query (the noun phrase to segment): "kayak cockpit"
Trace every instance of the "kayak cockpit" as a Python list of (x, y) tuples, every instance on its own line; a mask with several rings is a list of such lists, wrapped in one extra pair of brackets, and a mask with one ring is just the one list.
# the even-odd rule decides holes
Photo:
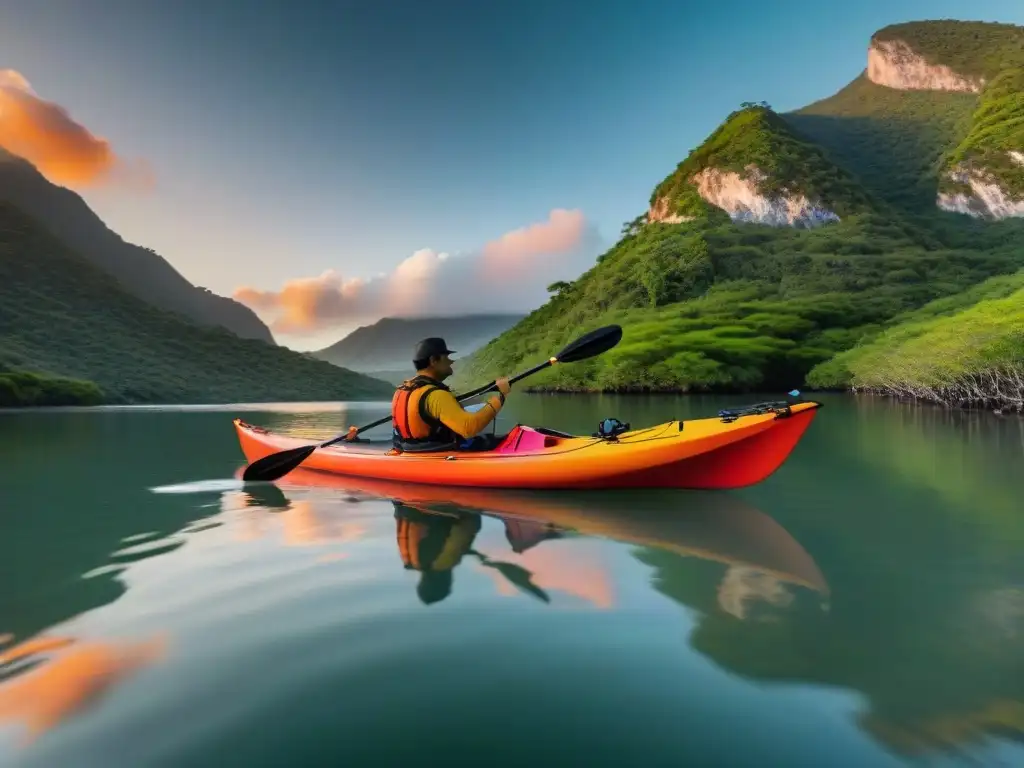
[(544, 450), (557, 446), (565, 439), (574, 439), (573, 435), (542, 427), (533, 427), (522, 425), (516, 425), (495, 449), (495, 453), (525, 453)]

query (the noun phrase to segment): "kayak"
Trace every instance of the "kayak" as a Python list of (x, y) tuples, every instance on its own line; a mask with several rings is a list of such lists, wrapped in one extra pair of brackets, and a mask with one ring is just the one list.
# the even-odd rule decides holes
[[(814, 401), (758, 404), (719, 412), (719, 416), (692, 420), (675, 420), (648, 427), (609, 434), (575, 435), (550, 429), (518, 424), (489, 451), (396, 452), (388, 440), (343, 442), (317, 448), (302, 463), (303, 468), (342, 475), (434, 485), (532, 489), (679, 488), (717, 490), (740, 488), (763, 481), (785, 462), (822, 405)], [(276, 433), (235, 419), (234, 424), (243, 454), (250, 463), (274, 453), (307, 445), (309, 441)]]
[[(339, 514), (337, 507), (316, 506), (325, 497), (315, 492), (325, 490), (343, 493), (346, 504), (384, 499), (427, 513), (447, 516), (477, 513), (503, 520), (510, 545), (517, 554), (553, 538), (562, 538), (570, 534), (606, 538), (744, 569), (750, 569), (790, 584), (806, 587), (827, 596), (831, 589), (814, 559), (792, 535), (769, 515), (733, 494), (704, 491), (642, 489), (621, 491), (536, 491), (430, 485), (352, 477), (298, 468), (265, 490), (256, 485), (246, 493), (265, 506), (288, 508), (294, 502), (312, 503), (321, 515)], [(277, 503), (261, 496), (268, 491), (281, 494)]]

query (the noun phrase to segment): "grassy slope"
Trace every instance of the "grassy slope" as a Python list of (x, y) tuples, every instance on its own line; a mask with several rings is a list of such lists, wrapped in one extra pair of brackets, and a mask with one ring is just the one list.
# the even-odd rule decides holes
[[(111, 402), (206, 402), (319, 399), (373, 399), (390, 397), (391, 387), (381, 382), (254, 339), (242, 339), (224, 330), (197, 326), (157, 309), (123, 290), (114, 278), (66, 248), (33, 219), (7, 203), (0, 203), (0, 371), (9, 374), (0, 381), (0, 398), (16, 399), (15, 391), (38, 391), (38, 387), (15, 383), (10, 371), (30, 371), (91, 381), (101, 387), (104, 400)], [(84, 393), (80, 399), (88, 403), (95, 398)]]
[(1000, 405), (1021, 408), (1024, 394), (1024, 274), (1023, 270), (1014, 274), (992, 278), (960, 294), (928, 304), (899, 318), (893, 325), (867, 342), (843, 353), (812, 371), (808, 380), (813, 386), (844, 387), (901, 394), (949, 405)]
[(990, 251), (926, 250), (911, 240), (901, 228), (867, 214), (813, 231), (727, 225), (651, 225), (635, 236), (622, 239), (595, 267), (508, 332), (472, 356), (457, 375), (456, 385), (462, 386), (529, 367), (588, 329), (614, 321), (625, 327), (620, 346), (596, 360), (547, 371), (531, 379), (530, 386), (577, 390), (743, 390), (800, 386), (809, 368), (856, 343), (864, 334), (878, 332), (890, 318), (939, 297), (952, 295), (993, 274), (1014, 270), (1024, 259), (1013, 247)]
[[(973, 94), (904, 92), (873, 85), (863, 75), (834, 96), (784, 116), (785, 121), (823, 147), (814, 162), (827, 169), (829, 160), (850, 173), (836, 178), (861, 182), (869, 197), (883, 202), (870, 211), (845, 217), (842, 223), (811, 232), (722, 223), (721, 216), (676, 226), (655, 225), (620, 240), (595, 266), (504, 335), (473, 356), (458, 374), (459, 386), (528, 367), (588, 329), (613, 321), (624, 325), (624, 342), (601, 359), (546, 372), (530, 380), (538, 388), (621, 390), (763, 389), (799, 386), (808, 370), (864, 339), (876, 336), (907, 312), (941, 297), (951, 298), (993, 275), (1011, 273), (1024, 264), (1021, 222), (981, 223), (936, 210), (935, 202), (944, 155), (968, 134), (978, 98)], [(751, 140), (764, 126), (729, 122), (659, 185), (652, 196), (675, 195), (681, 213), (692, 204), (681, 181), (706, 164), (740, 168), (772, 149), (772, 141)], [(945, 51), (946, 26), (927, 50)]]

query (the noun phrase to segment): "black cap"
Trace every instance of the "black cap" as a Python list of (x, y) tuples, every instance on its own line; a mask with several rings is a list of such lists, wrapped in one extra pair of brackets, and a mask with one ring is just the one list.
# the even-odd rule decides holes
[(447, 354), (454, 354), (455, 350), (448, 349), (446, 343), (443, 338), (437, 337), (429, 337), (419, 342), (416, 347), (413, 356), (413, 360), (426, 360), (433, 356), (441, 356)]

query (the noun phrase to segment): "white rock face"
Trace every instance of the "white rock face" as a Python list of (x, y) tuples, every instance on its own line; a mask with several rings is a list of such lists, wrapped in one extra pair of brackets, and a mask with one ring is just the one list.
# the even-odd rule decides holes
[[(937, 204), (940, 209), (951, 212), (967, 214), (973, 217), (1000, 220), (1013, 217), (1024, 217), (1024, 199), (1013, 199), (989, 175), (978, 169), (971, 169), (961, 164), (948, 173), (949, 178), (960, 183), (967, 183), (973, 192), (969, 195), (964, 193), (938, 193)], [(1019, 164), (1024, 165), (1024, 153), (1012, 151), (1008, 155)]]
[(647, 219), (647, 223), (657, 222), (671, 224), (677, 224), (692, 221), (695, 217), (684, 216), (680, 214), (671, 212), (671, 200), (667, 197), (662, 196), (656, 199), (655, 204), (648, 210)]
[(772, 225), (810, 228), (841, 220), (839, 216), (816, 201), (810, 201), (803, 195), (767, 197), (758, 191), (757, 184), (764, 180), (765, 174), (753, 165), (747, 166), (747, 178), (742, 178), (737, 172), (707, 168), (691, 177), (691, 183), (695, 184), (701, 197), (709, 203), (725, 210), (734, 221)]
[(930, 64), (904, 41), (873, 41), (868, 50), (868, 77), (871, 82), (899, 90), (933, 90), (978, 93), (984, 85), (984, 78), (972, 79), (959, 74), (947, 66)]

